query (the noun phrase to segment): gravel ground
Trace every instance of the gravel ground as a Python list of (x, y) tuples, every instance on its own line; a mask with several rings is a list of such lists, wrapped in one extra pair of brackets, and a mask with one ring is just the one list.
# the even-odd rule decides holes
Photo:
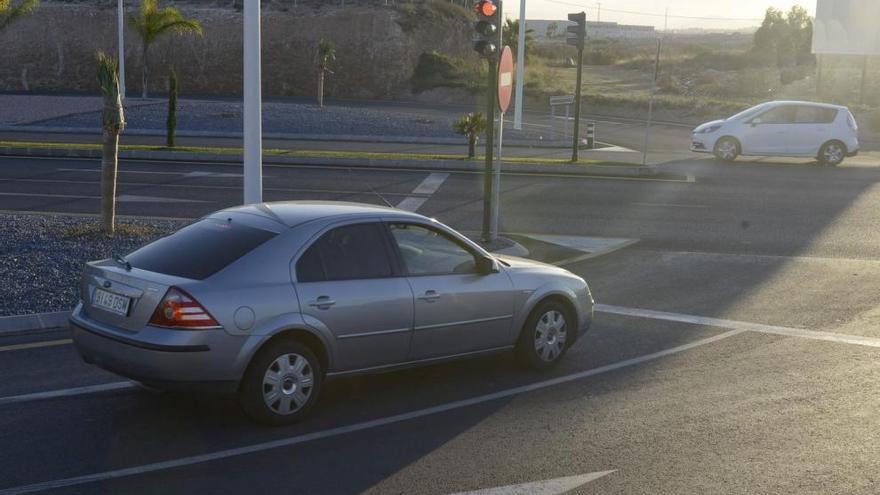
[[(73, 114), (91, 112), (100, 112), (103, 104), (101, 96), (68, 96), (13, 94), (0, 94), (0, 125), (28, 124), (57, 118)], [(163, 100), (140, 100), (132, 99), (127, 103), (131, 107), (154, 104)]]
[(1, 214), (0, 220), (0, 278), (4, 284), (0, 301), (0, 317), (6, 316), (67, 310), (72, 309), (77, 300), (76, 289), (83, 262), (106, 258), (115, 253), (125, 254), (154, 239), (180, 228), (185, 222), (168, 220), (123, 219), (118, 221), (119, 234), (111, 238), (98, 233), (99, 219), (92, 217), (41, 215)]
[[(456, 137), (451, 128), (452, 122), (458, 117), (458, 113), (430, 109), (420, 110), (416, 108), (373, 108), (335, 104), (326, 106), (323, 110), (313, 104), (286, 102), (263, 102), (263, 132), (336, 135), (361, 135), (435, 137)], [(225, 132), (242, 132), (242, 106), (240, 102), (230, 101), (204, 101), (182, 100), (178, 108), (178, 130)], [(168, 107), (162, 103), (135, 106), (128, 104), (126, 111), (127, 129), (164, 130)], [(100, 112), (83, 112), (60, 117), (28, 122), (29, 125), (81, 128), (96, 128), (100, 121)], [(514, 138), (538, 138), (538, 134), (507, 128), (504, 135)]]

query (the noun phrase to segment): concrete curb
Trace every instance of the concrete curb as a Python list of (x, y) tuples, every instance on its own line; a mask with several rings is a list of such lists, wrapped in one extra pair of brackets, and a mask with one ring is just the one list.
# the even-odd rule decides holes
[[(386, 168), (420, 170), (440, 170), (456, 172), (483, 172), (484, 163), (476, 161), (454, 160), (387, 159), (343, 157), (309, 157), (274, 155), (268, 155), (263, 157), (263, 163), (267, 165), (304, 165), (335, 166), (353, 168)], [(557, 164), (557, 165), (503, 162), (502, 173), (553, 174), (584, 176), (636, 177), (649, 177), (657, 175), (657, 169), (653, 166), (592, 165), (588, 166)], [(120, 151), (119, 158), (126, 159), (161, 161), (190, 161), (220, 164), (238, 165), (242, 164), (242, 156), (238, 154), (226, 154), (170, 151)], [(101, 151), (93, 149), (46, 148), (14, 147), (0, 147), (0, 156), (22, 156), (101, 159)]]
[[(445, 137), (411, 136), (355, 135), (339, 134), (335, 135), (321, 134), (281, 133), (263, 132), (263, 139), (272, 140), (348, 142), (449, 145), (463, 145), (463, 138)], [(0, 132), (14, 132), (48, 134), (93, 134), (100, 137), (102, 131), (98, 128), (83, 128), (15, 125), (0, 125)], [(521, 147), (554, 148), (568, 148), (572, 144), (570, 139), (561, 140), (551, 139), (508, 139), (504, 141), (504, 146)], [(238, 139), (242, 139), (242, 132), (225, 132), (180, 130), (175, 133), (179, 137)], [(150, 129), (125, 129), (124, 134), (138, 136), (165, 137), (166, 130)]]
[(12, 316), (0, 317), (0, 335), (20, 333), (25, 333), (42, 330), (67, 327), (70, 311), (63, 311), (59, 312), (42, 313)]

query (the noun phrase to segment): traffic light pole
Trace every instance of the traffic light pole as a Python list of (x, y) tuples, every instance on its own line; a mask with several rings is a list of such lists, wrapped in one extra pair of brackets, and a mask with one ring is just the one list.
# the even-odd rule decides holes
[(495, 89), (497, 85), (497, 62), (494, 56), (487, 58), (488, 66), (488, 79), (487, 98), (486, 117), (488, 125), (486, 133), (485, 148), (484, 182), (483, 203), (482, 241), (487, 243), (495, 240), (492, 235), (491, 228), (492, 208), (493, 186), (493, 174), (494, 130), (495, 110), (496, 102)]
[(572, 162), (577, 162), (579, 159), (579, 133), (580, 121), (581, 99), (582, 74), (583, 62), (583, 48), (578, 46), (578, 62), (576, 79), (573, 135)]

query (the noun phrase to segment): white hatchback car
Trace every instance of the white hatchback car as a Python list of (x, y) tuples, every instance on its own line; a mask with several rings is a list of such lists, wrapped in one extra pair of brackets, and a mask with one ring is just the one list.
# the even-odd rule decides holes
[(739, 155), (750, 156), (771, 156), (814, 157), (822, 164), (833, 166), (840, 164), (845, 157), (858, 155), (859, 148), (857, 123), (851, 113), (846, 107), (828, 104), (796, 101), (774, 101), (761, 104), (739, 113), (727, 119), (708, 122), (697, 127), (692, 133), (691, 151), (713, 153), (719, 160), (727, 162), (735, 160)]

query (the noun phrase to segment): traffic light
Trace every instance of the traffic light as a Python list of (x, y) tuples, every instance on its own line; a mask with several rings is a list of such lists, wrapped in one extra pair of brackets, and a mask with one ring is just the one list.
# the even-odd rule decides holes
[(497, 41), (497, 34), (499, 30), (499, 21), (498, 8), (492, 0), (479, 0), (475, 5), (474, 9), (477, 15), (477, 21), (474, 26), (477, 36), (474, 42), (474, 50), (484, 57), (492, 57), (498, 52)]
[(566, 27), (568, 35), (566, 41), (567, 44), (575, 46), (580, 50), (584, 49), (586, 33), (586, 16), (585, 12), (568, 14), (568, 20), (577, 24)]

